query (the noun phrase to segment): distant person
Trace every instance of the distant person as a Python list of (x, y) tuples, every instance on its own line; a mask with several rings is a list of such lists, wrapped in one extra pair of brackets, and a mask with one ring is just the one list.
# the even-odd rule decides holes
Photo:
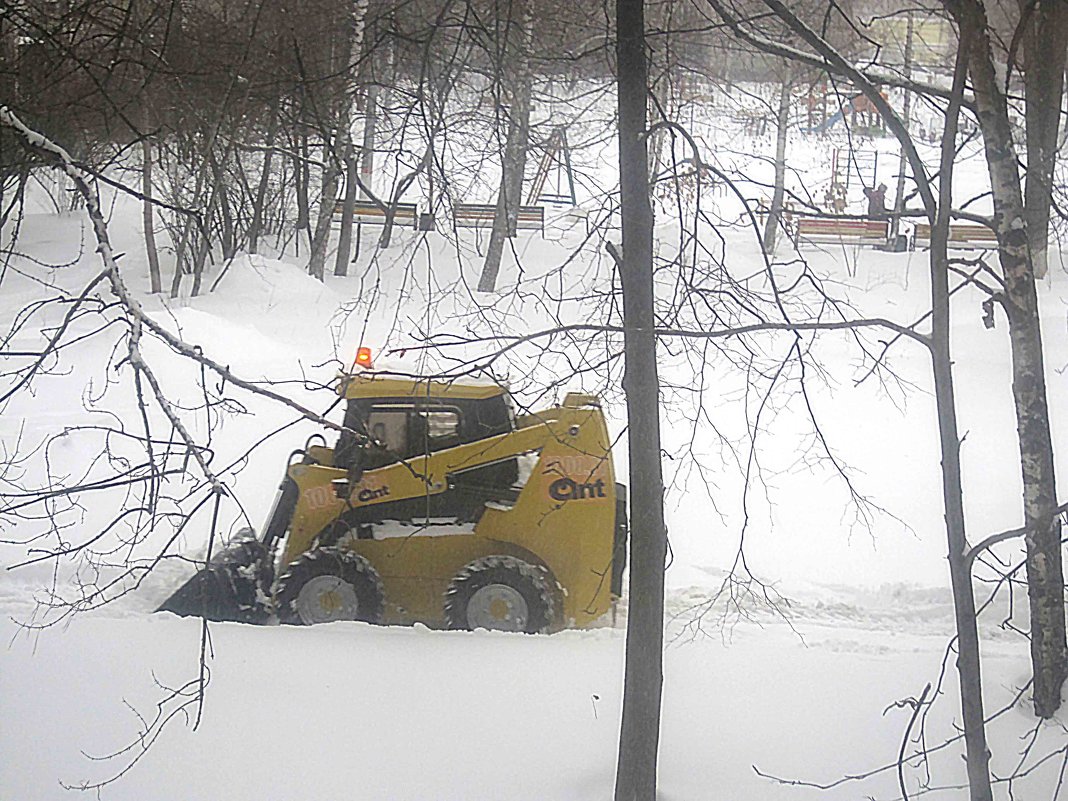
[(881, 220), (890, 219), (886, 206), (885, 196), (887, 188), (885, 184), (881, 184), (875, 189), (864, 188), (863, 192), (868, 201), (868, 206), (867, 215), (870, 219)]
[(846, 208), (846, 195), (845, 188), (840, 184), (833, 181), (826, 191), (825, 196), (825, 203), (834, 213), (839, 215), (843, 214)]

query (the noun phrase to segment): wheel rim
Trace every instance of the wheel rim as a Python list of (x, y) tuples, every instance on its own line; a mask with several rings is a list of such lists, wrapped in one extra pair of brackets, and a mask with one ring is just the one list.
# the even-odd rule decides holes
[(528, 605), (521, 593), (512, 587), (504, 584), (492, 584), (481, 588), (473, 594), (467, 605), (467, 616), (469, 628), (480, 628), (507, 631), (522, 631), (526, 629), (529, 617)]
[(355, 590), (351, 584), (336, 576), (319, 576), (311, 579), (301, 588), (293, 604), (294, 610), (303, 623), (310, 625), (340, 620), (357, 620), (359, 604)]

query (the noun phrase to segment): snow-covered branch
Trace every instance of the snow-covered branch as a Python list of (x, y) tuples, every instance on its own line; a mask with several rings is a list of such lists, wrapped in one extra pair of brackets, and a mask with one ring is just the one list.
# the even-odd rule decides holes
[[(965, 551), (965, 558), (968, 564), (972, 564), (978, 556), (998, 543), (1025, 536), (1031, 528), (1024, 526), (989, 535)], [(1068, 502), (1064, 502), (1053, 510), (1053, 517), (1068, 515)]]

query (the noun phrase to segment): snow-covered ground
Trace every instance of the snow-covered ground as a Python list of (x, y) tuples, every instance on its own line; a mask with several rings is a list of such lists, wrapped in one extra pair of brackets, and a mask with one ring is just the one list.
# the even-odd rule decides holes
[[(925, 743), (931, 750), (957, 733), (956, 674), (946, 651), (953, 624), (944, 556), (937, 433), (926, 355), (912, 343), (891, 350), (892, 379), (855, 381), (865, 371), (847, 337), (821, 336), (817, 355), (827, 372), (809, 397), (821, 432), (872, 507), (856, 507), (834, 465), (804, 457), (812, 422), (793, 402), (777, 410), (759, 438), (760, 481), (746, 494), (737, 459), (746, 448), (744, 386), (720, 361), (715, 366), (707, 408), (720, 433), (692, 425), (693, 411), (671, 390), (664, 416), (671, 563), (660, 776), (664, 799), (900, 798), (895, 762), (912, 710), (895, 704), (939, 683), (943, 695), (926, 718)], [(160, 715), (170, 720), (130, 772), (99, 790), (104, 799), (540, 799), (606, 798), (611, 793), (620, 708), (625, 609), (614, 625), (541, 637), (336, 624), (307, 629), (220, 624), (210, 626), (210, 681), (203, 710), (179, 707), (196, 677), (201, 645), (199, 624), (149, 612), (190, 570), (168, 562), (115, 604), (34, 633), (17, 625), (34, 619), (33, 599), (54, 577), (47, 563), (0, 572), (0, 800), (37, 801), (72, 797), (65, 788), (110, 778), (141, 750), (138, 733)], [(413, 332), (463, 333), (471, 320), (493, 316), (522, 332), (556, 319), (535, 302), (480, 297), (469, 291), (480, 269), (474, 236), (402, 233), (388, 252), (365, 252), (351, 277), (313, 281), (293, 255), (240, 257), (212, 295), (169, 301), (148, 297), (136, 205), (119, 198), (112, 207), (113, 235), (129, 280), (151, 314), (247, 378), (328, 380), (360, 343), (411, 344)], [(969, 530), (973, 539), (1020, 524), (1020, 495), (1005, 327), (983, 328), (980, 296), (963, 294), (955, 306), (953, 335)], [(29, 302), (84, 285), (96, 269), (89, 230), (79, 215), (56, 216), (40, 204), (24, 220), (17, 256), (0, 286), (0, 319), (9, 324)], [(862, 313), (911, 324), (927, 306), (926, 256), (827, 246), (803, 251), (815, 272)], [(117, 337), (105, 332), (70, 349), (59, 371), (3, 410), (0, 434), (8, 450), (98, 416), (85, 407), (101, 388), (101, 367)], [(515, 242), (522, 270), (509, 257), (501, 278), (506, 290), (521, 279), (546, 290), (604, 280), (603, 252), (591, 249), (573, 272), (554, 272), (582, 237), (562, 219), (543, 238), (525, 233)], [(1061, 253), (1040, 289), (1055, 440), (1062, 483), (1068, 467), (1068, 278)], [(1010, 612), (1002, 599), (982, 618), (986, 703), (991, 714), (1009, 704), (1029, 678), (1027, 642), (998, 625)], [(268, 440), (226, 476), (255, 526), (262, 523), (288, 452), (316, 428), (305, 423)], [(782, 617), (743, 598), (739, 616), (707, 602), (722, 587), (746, 520), (747, 564), (782, 595)], [(219, 465), (239, 459), (251, 442), (293, 419), (283, 408), (245, 397), (250, 414), (228, 418), (213, 439)], [(1033, 725), (1024, 702), (991, 724), (995, 776), (1012, 771)], [(954, 799), (965, 776), (957, 742), (907, 772), (910, 790), (925, 779)], [(830, 172), (827, 142), (798, 139), (790, 160), (813, 193)], [(535, 387), (559, 366), (550, 360), (526, 370), (521, 358), (503, 368), (523, 402), (542, 405)], [(613, 432), (624, 428), (616, 365), (611, 373), (578, 377), (558, 389), (606, 389)], [(195, 387), (196, 371), (157, 348), (147, 353), (177, 395)], [(1015, 787), (1017, 798), (1049, 798), (1062, 762), (1058, 756)], [(751, 157), (771, 143), (734, 139), (730, 168), (755, 176), (771, 167)], [(687, 360), (668, 350), (661, 366), (665, 383), (685, 389), (695, 381)], [(759, 265), (751, 237), (741, 229), (727, 231), (728, 261)], [(78, 462), (94, 446), (86, 434), (57, 440), (49, 456)], [(871, 778), (822, 791), (763, 778), (754, 769), (789, 780), (824, 783), (887, 766)], [(1043, 726), (1028, 762), (1065, 746), (1063, 728)], [(134, 414), (134, 396), (114, 386), (106, 403), (115, 415)], [(979, 160), (965, 162), (962, 197), (984, 181)], [(330, 394), (293, 386), (293, 396), (323, 410)], [(183, 535), (182, 550), (202, 553), (207, 524)], [(892, 146), (876, 141), (887, 184), (897, 163)], [(88, 504), (76, 532), (93, 530), (106, 513)], [(24, 560), (26, 546), (0, 545), (0, 566)], [(2, 531), (5, 542), (36, 534), (31, 522)], [(657, 234), (667, 253), (675, 231), (667, 219)], [(29, 346), (52, 316), (17, 341)], [(231, 531), (244, 523), (232, 514), (223, 523)], [(61, 565), (61, 589), (74, 591)]]
[[(620, 704), (624, 633), (614, 628), (535, 637), (374, 627), (352, 623), (302, 629), (221, 624), (211, 628), (212, 679), (198, 730), (186, 726), (197, 711), (178, 716), (128, 775), (101, 791), (105, 799), (406, 799), (590, 799), (611, 797)], [(664, 799), (724, 799), (895, 798), (897, 778), (891, 769), (862, 786), (850, 785), (825, 795), (760, 779), (751, 766), (784, 778), (823, 781), (894, 762), (911, 710), (883, 710), (894, 701), (919, 694), (939, 673), (948, 627), (921, 618), (930, 605), (923, 594), (905, 592), (883, 598), (882, 619), (863, 607), (825, 606), (798, 621), (804, 641), (773, 620), (738, 628), (732, 637), (678, 641), (666, 648), (661, 780)], [(177, 688), (196, 676), (200, 629), (195, 622), (162, 616), (90, 616), (36, 638), (18, 635), (4, 654), (0, 682), (4, 711), (0, 792), (5, 800), (69, 798), (60, 785), (107, 777), (120, 764), (88, 760), (125, 747), (139, 732), (134, 710), (152, 719), (166, 687)], [(1027, 664), (1018, 642), (995, 640), (987, 644), (987, 701), (993, 709), (1005, 704), (1026, 678)], [(931, 746), (952, 735), (955, 684), (951, 669), (926, 735)], [(1018, 709), (995, 741), (995, 769), (1005, 770), (1019, 748), (1013, 733), (1031, 724)], [(956, 784), (964, 777), (956, 745), (931, 758), (937, 784)], [(1061, 745), (1050, 731), (1042, 743)]]

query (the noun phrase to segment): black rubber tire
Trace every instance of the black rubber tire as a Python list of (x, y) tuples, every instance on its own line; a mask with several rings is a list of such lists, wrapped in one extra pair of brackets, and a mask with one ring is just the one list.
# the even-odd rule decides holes
[(473, 628), (469, 618), (469, 604), (478, 592), (494, 585), (503, 585), (521, 596), (526, 605), (526, 619), (516, 628), (489, 625), (476, 627), (533, 633), (546, 632), (555, 620), (556, 606), (554, 588), (557, 584), (546, 569), (514, 557), (501, 555), (485, 557), (469, 564), (453, 578), (445, 594), (444, 609), (447, 628), (465, 630)]
[[(382, 582), (377, 572), (366, 558), (346, 549), (330, 547), (325, 547), (308, 551), (292, 562), (278, 580), (274, 593), (276, 614), (283, 624), (306, 625), (316, 622), (331, 622), (335, 620), (356, 620), (374, 623), (381, 622), (384, 606), (384, 591)], [(353, 614), (341, 612), (338, 616), (318, 621), (308, 619), (300, 613), (298, 603), (302, 591), (311, 581), (326, 577), (332, 577), (349, 586), (341, 589), (355, 599), (356, 606)]]

